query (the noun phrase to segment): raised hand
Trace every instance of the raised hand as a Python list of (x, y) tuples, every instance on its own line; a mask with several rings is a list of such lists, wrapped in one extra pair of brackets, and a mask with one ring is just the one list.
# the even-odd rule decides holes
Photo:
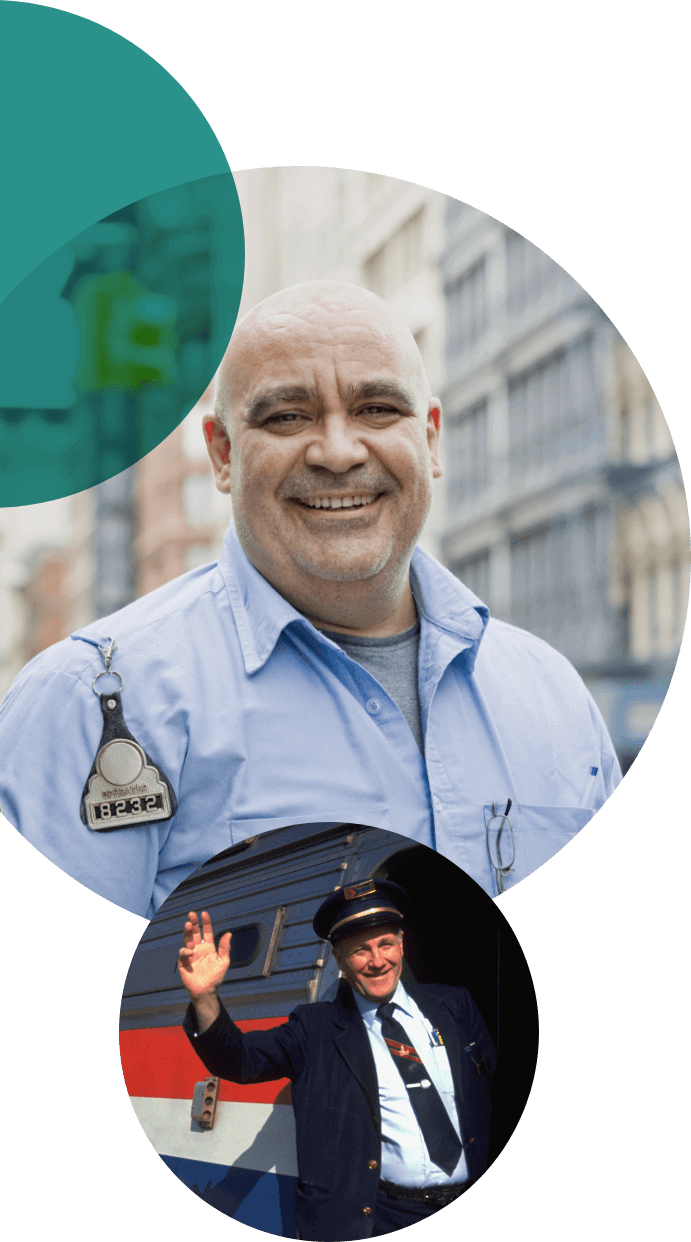
[(212, 924), (208, 913), (204, 911), (201, 916), (201, 927), (196, 912), (190, 912), (184, 927), (184, 945), (178, 952), (178, 968), (182, 982), (187, 990), (193, 1003), (197, 1004), (201, 998), (214, 996), (227, 971), (230, 961), (230, 951), (231, 933), (227, 932), (221, 938), (217, 952), (214, 944)]

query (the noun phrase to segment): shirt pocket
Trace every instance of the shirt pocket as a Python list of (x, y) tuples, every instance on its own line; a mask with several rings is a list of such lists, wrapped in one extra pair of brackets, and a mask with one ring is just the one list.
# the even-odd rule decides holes
[[(562, 849), (592, 818), (596, 811), (589, 808), (553, 806), (541, 806), (513, 803), (508, 818), (510, 830), (503, 826), (497, 852), (497, 831), (489, 828), (493, 813), (493, 805), (485, 805), (483, 809), (490, 858), (493, 893), (505, 891), (536, 870)], [(500, 860), (505, 867), (501, 872), (496, 865)], [(498, 830), (501, 820), (494, 820)]]

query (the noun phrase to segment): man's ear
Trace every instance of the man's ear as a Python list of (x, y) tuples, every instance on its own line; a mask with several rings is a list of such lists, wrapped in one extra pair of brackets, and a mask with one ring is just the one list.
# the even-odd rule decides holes
[(207, 449), (212, 465), (217, 489), (222, 493), (230, 494), (230, 441), (225, 425), (218, 416), (204, 418), (203, 428)]
[(442, 408), (438, 398), (431, 398), (427, 418), (427, 439), (432, 467), (433, 478), (441, 477), (443, 470), (439, 454), (439, 442)]

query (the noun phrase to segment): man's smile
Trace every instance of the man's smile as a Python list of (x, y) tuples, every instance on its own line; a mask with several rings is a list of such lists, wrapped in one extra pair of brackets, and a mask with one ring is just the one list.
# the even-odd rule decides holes
[(379, 974), (373, 975), (362, 975), (363, 979), (370, 983), (375, 983), (384, 980), (390, 976), (392, 972), (391, 970), (387, 970)]
[(361, 525), (369, 527), (377, 521), (389, 492), (350, 492), (337, 496), (331, 496), (327, 493), (322, 496), (292, 496), (287, 499), (312, 523), (320, 525)]
[(367, 507), (377, 502), (384, 493), (380, 492), (375, 494), (353, 494), (333, 496), (295, 497), (290, 498), (302, 507), (317, 510), (333, 511), (360, 509)]

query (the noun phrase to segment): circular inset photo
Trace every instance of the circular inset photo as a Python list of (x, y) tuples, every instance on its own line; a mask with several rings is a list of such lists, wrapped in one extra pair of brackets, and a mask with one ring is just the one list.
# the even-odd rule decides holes
[(463, 1198), (502, 1151), (519, 1121), (531, 1087), (538, 1049), (537, 1007), (528, 965), (509, 923), (476, 882), (442, 856), (393, 832), (351, 823), (304, 823), (255, 835), (218, 855), (180, 884), (161, 906), (137, 948), (125, 983), (121, 1017), (121, 1054), (125, 1080), (138, 1119), (165, 1164), (193, 1193), (225, 1215), (277, 1236), (333, 1242), (393, 1233), (452, 1205), (459, 1222)]

